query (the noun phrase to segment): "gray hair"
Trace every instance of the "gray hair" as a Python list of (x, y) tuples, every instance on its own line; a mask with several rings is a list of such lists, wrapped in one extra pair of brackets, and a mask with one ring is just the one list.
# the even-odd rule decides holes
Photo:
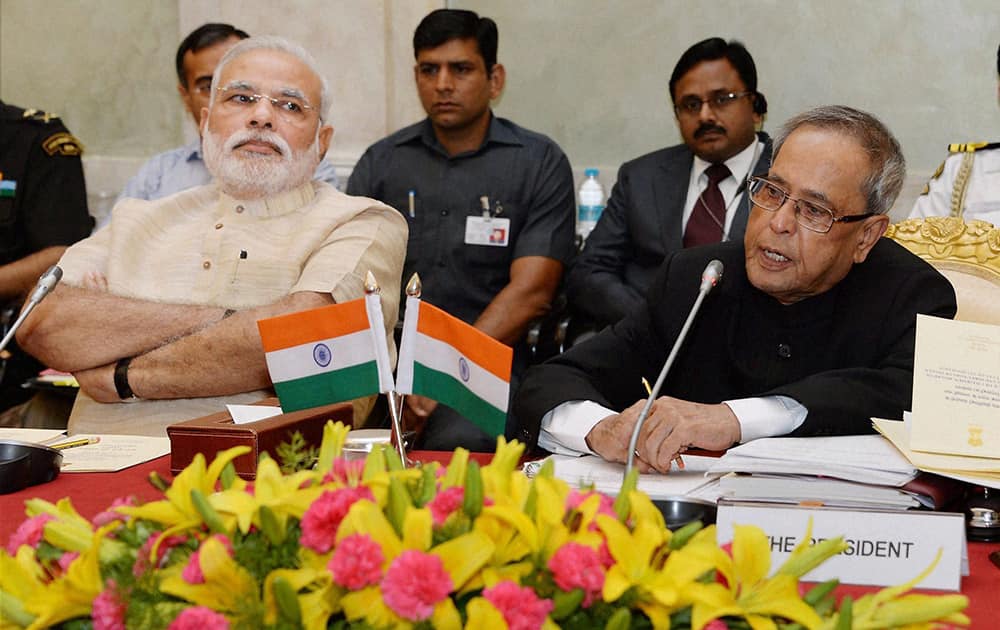
[(774, 156), (776, 157), (790, 134), (799, 128), (805, 126), (840, 132), (855, 139), (869, 157), (871, 172), (862, 184), (861, 191), (866, 199), (867, 211), (878, 214), (885, 214), (890, 210), (900, 191), (905, 177), (905, 160), (898, 141), (881, 121), (871, 114), (845, 106), (832, 105), (819, 107), (793, 117), (784, 124), (774, 139)]
[(227, 51), (213, 73), (211, 94), (209, 108), (214, 104), (219, 78), (226, 65), (243, 54), (256, 50), (277, 50), (294, 56), (307, 66), (312, 73), (319, 79), (321, 86), (321, 96), (318, 111), (321, 123), (326, 120), (330, 103), (329, 88), (328, 82), (321, 72), (315, 59), (304, 47), (281, 37), (272, 35), (252, 36), (240, 42)]

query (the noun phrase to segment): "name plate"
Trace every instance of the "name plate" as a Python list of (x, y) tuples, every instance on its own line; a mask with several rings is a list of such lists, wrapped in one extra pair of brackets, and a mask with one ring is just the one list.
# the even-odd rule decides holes
[(965, 523), (963, 514), (941, 512), (860, 510), (753, 503), (737, 503), (720, 499), (717, 518), (717, 537), (720, 544), (733, 540), (734, 524), (759, 526), (769, 538), (772, 555), (772, 571), (780, 567), (806, 533), (810, 518), (813, 522), (812, 535), (814, 542), (843, 535), (848, 548), (804, 576), (802, 580), (819, 582), (835, 578), (846, 584), (885, 586), (897, 585), (913, 579), (932, 564), (939, 550), (943, 553), (935, 569), (916, 586), (924, 589), (959, 590), (965, 552)]

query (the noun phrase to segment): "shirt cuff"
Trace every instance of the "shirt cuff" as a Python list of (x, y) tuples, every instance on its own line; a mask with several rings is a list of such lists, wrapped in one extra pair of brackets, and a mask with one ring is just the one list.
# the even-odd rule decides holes
[(581, 400), (564, 402), (543, 416), (538, 441), (539, 446), (555, 454), (576, 456), (595, 453), (587, 446), (585, 439), (594, 426), (605, 418), (619, 413), (592, 401)]
[(765, 437), (772, 437), (786, 435), (799, 427), (804, 421), (809, 410), (791, 397), (783, 396), (769, 396), (723, 401), (736, 416), (741, 428), (741, 443)]

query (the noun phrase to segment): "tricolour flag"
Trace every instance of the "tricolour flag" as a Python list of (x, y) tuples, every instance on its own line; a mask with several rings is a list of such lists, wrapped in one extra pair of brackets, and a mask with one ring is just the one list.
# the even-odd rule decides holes
[(354, 399), (394, 389), (381, 304), (378, 294), (369, 294), (365, 298), (257, 321), (267, 365), (283, 411), (287, 412)]
[(397, 371), (396, 385), (398, 393), (423, 395), (451, 407), (494, 437), (504, 433), (508, 404), (512, 349), (442, 310), (417, 298), (408, 296)]

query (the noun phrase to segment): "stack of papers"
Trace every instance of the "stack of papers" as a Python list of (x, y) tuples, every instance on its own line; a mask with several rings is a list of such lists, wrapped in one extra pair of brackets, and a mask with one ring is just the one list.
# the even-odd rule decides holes
[(911, 450), (908, 430), (904, 422), (873, 418), (874, 427), (893, 444), (896, 449), (914, 466), (920, 470), (979, 485), (1000, 489), (1000, 459), (962, 455), (951, 455)]
[(719, 480), (719, 497), (738, 501), (801, 504), (819, 504), (826, 506), (859, 509), (906, 509), (920, 507), (923, 503), (916, 497), (907, 492), (892, 487), (863, 484), (835, 479), (811, 476), (783, 475), (739, 475), (730, 473)]
[(731, 449), (709, 469), (709, 473), (719, 475), (730, 473), (755, 473), (822, 476), (873, 485), (901, 487), (917, 476), (917, 470), (890, 442), (878, 435), (793, 438), (766, 438), (752, 441)]

